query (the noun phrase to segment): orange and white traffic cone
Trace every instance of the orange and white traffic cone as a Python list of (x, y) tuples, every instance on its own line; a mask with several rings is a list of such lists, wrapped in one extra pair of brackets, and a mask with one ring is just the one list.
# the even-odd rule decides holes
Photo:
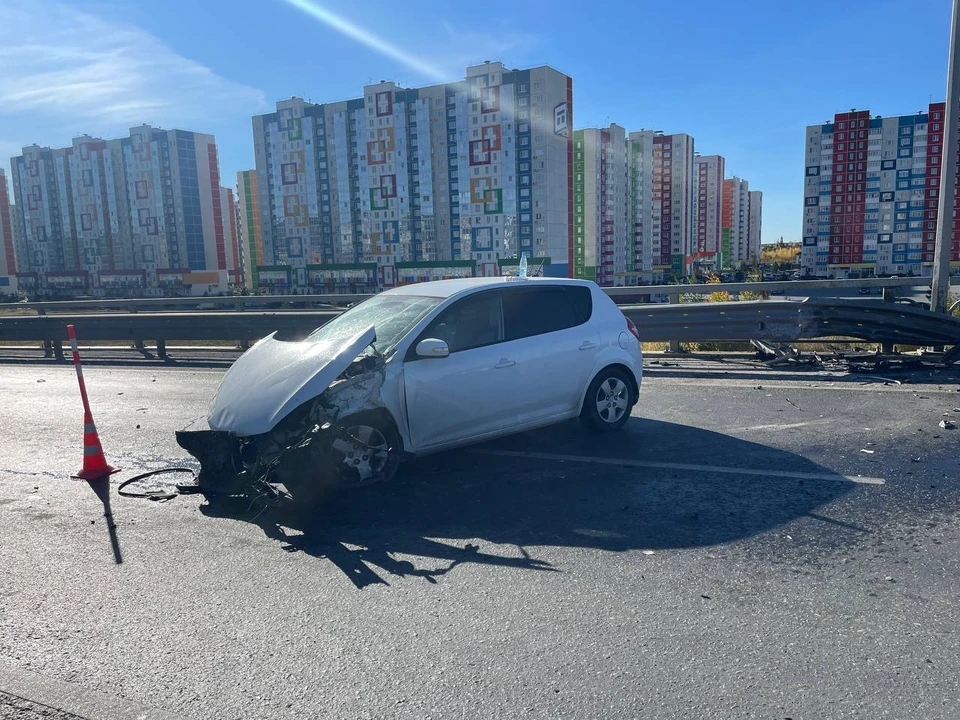
[(82, 470), (71, 477), (88, 480), (93, 480), (102, 478), (118, 472), (120, 468), (114, 468), (106, 462), (102, 448), (89, 405), (77, 344), (74, 325), (68, 325), (67, 329), (78, 379), (84, 411), (84, 449)]

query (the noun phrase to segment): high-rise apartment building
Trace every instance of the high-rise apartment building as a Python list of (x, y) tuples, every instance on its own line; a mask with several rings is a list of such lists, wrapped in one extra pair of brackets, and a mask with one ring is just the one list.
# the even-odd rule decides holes
[(677, 276), (685, 274), (688, 263), (688, 257), (692, 255), (694, 216), (694, 139), (686, 134), (665, 135), (658, 132), (653, 137), (653, 267), (654, 271), (669, 272)]
[[(809, 275), (845, 277), (869, 274), (930, 273), (933, 264), (939, 206), (939, 187), (945, 140), (944, 103), (933, 103), (918, 114), (892, 117), (871, 116), (868, 110), (837, 113), (832, 121), (806, 127), (802, 271)], [(953, 231), (951, 262), (960, 264), (960, 231)], [(960, 147), (951, 150), (960, 153)]]
[(762, 220), (762, 191), (749, 191), (748, 197), (749, 201), (748, 222), (747, 245), (747, 255), (749, 263), (758, 262), (760, 257)]
[(5, 171), (0, 167), (0, 295), (13, 294), (17, 291), (16, 268), (16, 256), (14, 242), (14, 232), (11, 214), (10, 198)]
[(627, 207), (628, 245), (629, 249), (627, 271), (624, 285), (634, 285), (640, 282), (653, 282), (660, 279), (660, 273), (654, 273), (654, 226), (653, 221), (654, 203), (653, 198), (654, 176), (654, 144), (655, 132), (651, 130), (641, 130), (630, 133), (627, 140), (628, 164), (628, 188)]
[(720, 255), (722, 244), (723, 187), (725, 168), (725, 159), (718, 155), (699, 156), (695, 157), (695, 216), (692, 254), (699, 267), (722, 267), (723, 259)]
[(244, 286), (244, 278), (240, 253), (237, 205), (235, 200), (234, 191), (230, 188), (220, 187), (220, 205), (226, 252), (226, 266), (228, 282), (231, 286)]
[(67, 205), (68, 193), (69, 163), (65, 162), (67, 150), (53, 150), (34, 145), (23, 149), (22, 156), (11, 159), (13, 190), (16, 206), (13, 222), (18, 229), (18, 284), (20, 289), (32, 295), (40, 289), (41, 273), (60, 273), (76, 266), (76, 240), (72, 220), (72, 208)]
[(245, 286), (250, 292), (258, 289), (257, 267), (263, 265), (263, 248), (258, 187), (258, 177), (256, 169), (237, 172), (237, 198), (239, 222), (238, 236), (242, 258)]
[(749, 246), (750, 193), (748, 181), (735, 176), (724, 180), (723, 187), (722, 227), (721, 232), (721, 254), (724, 267), (734, 267), (751, 261)]
[(162, 130), (145, 125), (131, 129), (129, 137), (110, 141), (86, 136), (75, 138), (70, 148), (54, 149), (30, 146), (12, 160), (16, 212), (14, 222), (19, 230), (21, 287), (31, 293), (116, 294), (197, 294), (227, 290), (231, 259), (234, 255), (224, 221), (216, 145), (212, 135), (176, 130)]
[(292, 287), (331, 291), (362, 291), (420, 280), (476, 274), (496, 275), (526, 252), (533, 269), (546, 275), (569, 276), (574, 273), (572, 105), (572, 79), (548, 66), (516, 71), (491, 62), (468, 68), (464, 81), (421, 88), (402, 88), (389, 81), (367, 86), (359, 99), (315, 105), (298, 98), (278, 102), (275, 113), (253, 117), (260, 253), (252, 270), (251, 285), (283, 290)]
[(633, 270), (634, 259), (628, 226), (629, 219), (628, 200), (630, 182), (628, 151), (625, 129), (613, 123), (609, 128), (593, 128), (574, 131), (574, 277), (594, 280), (602, 285), (624, 284), (628, 272)]

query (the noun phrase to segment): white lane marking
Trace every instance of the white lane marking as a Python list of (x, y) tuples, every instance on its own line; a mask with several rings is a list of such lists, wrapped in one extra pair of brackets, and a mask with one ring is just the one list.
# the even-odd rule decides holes
[(585, 528), (578, 528), (573, 530), (574, 533), (589, 537), (602, 538), (609, 538), (613, 539), (622, 538), (626, 538), (627, 536), (623, 534), (609, 531), (597, 530)]
[(690, 471), (704, 473), (713, 473), (794, 479), (836, 481), (846, 481), (859, 484), (876, 485), (885, 485), (885, 479), (861, 476), (847, 476), (831, 473), (811, 473), (770, 470), (745, 469), (730, 467), (701, 465), (585, 456), (566, 455), (546, 453), (478, 449), (469, 451), (474, 454), (508, 457), (518, 457), (547, 460), (661, 469)]
[(805, 422), (786, 424), (776, 424), (760, 425), (743, 428), (742, 430), (748, 431), (789, 429), (815, 425), (829, 424), (833, 421), (828, 419), (821, 420), (818, 420)]

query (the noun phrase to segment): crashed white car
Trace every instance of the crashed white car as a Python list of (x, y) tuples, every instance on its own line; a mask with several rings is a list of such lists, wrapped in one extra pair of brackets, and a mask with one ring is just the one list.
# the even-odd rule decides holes
[(299, 342), (280, 341), (272, 335), (253, 345), (226, 373), (214, 399), (206, 433), (178, 433), (178, 441), (201, 460), (201, 465), (250, 477), (287, 463), (279, 458), (293, 450), (301, 451), (282, 482), (303, 488), (314, 482), (355, 485), (390, 479), (402, 458), (435, 452), (577, 418), (596, 431), (622, 429), (639, 397), (642, 370), (641, 349), (637, 328), (593, 282), (566, 279), (502, 277), (439, 281), (410, 285), (383, 292), (342, 313)]

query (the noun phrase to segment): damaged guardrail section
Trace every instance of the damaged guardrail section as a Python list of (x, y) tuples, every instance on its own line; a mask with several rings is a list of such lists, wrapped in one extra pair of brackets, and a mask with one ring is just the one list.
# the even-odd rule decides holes
[(849, 337), (871, 342), (913, 345), (955, 345), (960, 342), (960, 319), (920, 308), (892, 303), (833, 299), (825, 300), (808, 299), (803, 301), (756, 301), (669, 305), (641, 305), (621, 306), (621, 310), (637, 325), (644, 341), (733, 341), (766, 340), (782, 342), (829, 337)]

